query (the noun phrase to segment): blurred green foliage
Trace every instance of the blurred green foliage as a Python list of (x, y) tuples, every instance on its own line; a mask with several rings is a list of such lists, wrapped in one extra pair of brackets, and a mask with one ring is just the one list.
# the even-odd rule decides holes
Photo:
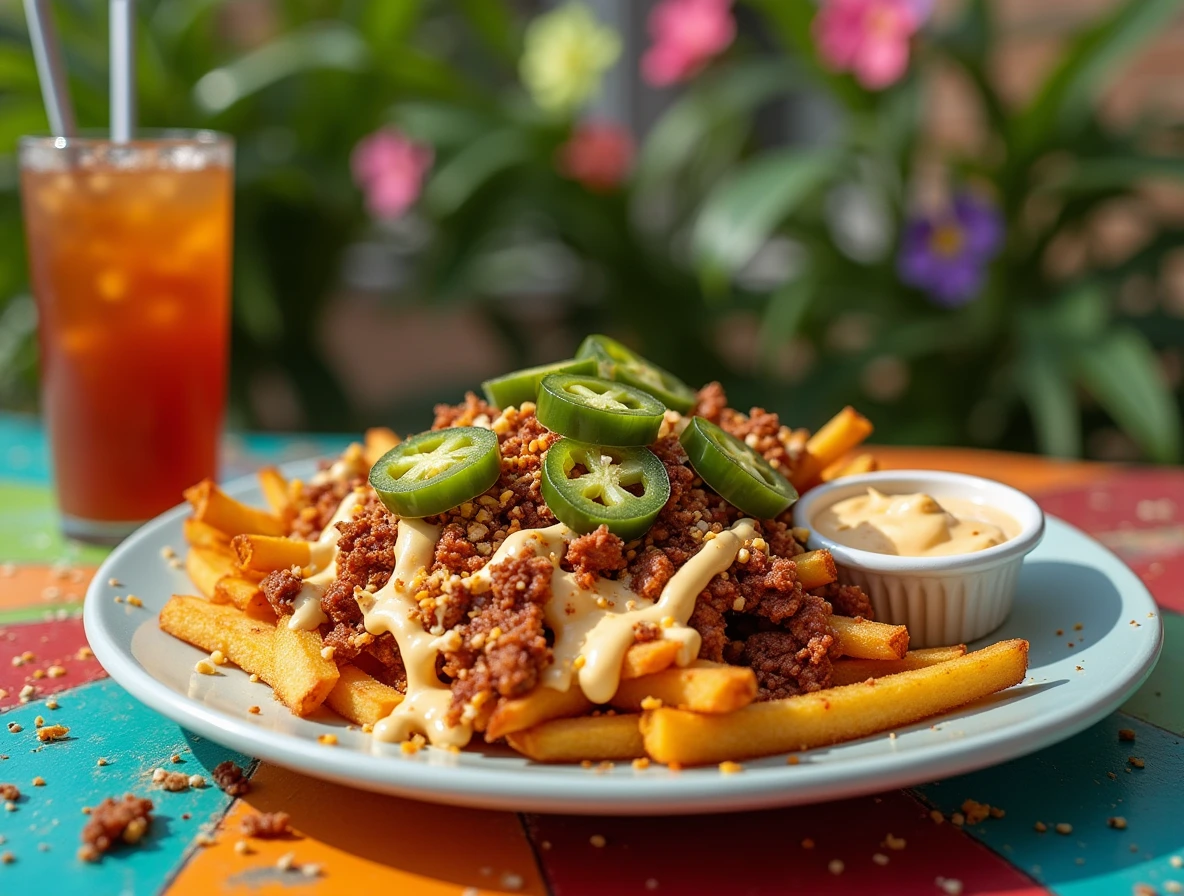
[[(433, 147), (436, 161), (415, 215), (429, 237), (413, 256), (414, 283), (402, 292), (436, 303), (468, 303), (493, 322), (518, 360), (541, 361), (507, 298), (535, 277), (544, 256), (559, 254), (572, 271), (543, 290), (573, 334), (593, 329), (613, 330), (692, 382), (721, 377), (737, 405), (762, 404), (796, 424), (815, 425), (844, 403), (855, 403), (875, 420), (880, 441), (1011, 447), (1077, 456), (1090, 433), (1117, 425), (1154, 461), (1180, 459), (1180, 395), (1165, 385), (1156, 352), (1184, 345), (1184, 320), (1156, 308), (1136, 317), (1121, 310), (1115, 296), (1137, 278), (1157, 278), (1182, 233), (1165, 228), (1120, 261), (1091, 260), (1066, 277), (1047, 262), (1058, 243), (1079, 238), (1095, 214), (1157, 179), (1184, 177), (1180, 156), (1161, 149), (1174, 132), (1153, 119), (1116, 131), (1097, 114), (1097, 99), (1126, 62), (1178, 12), (1176, 0), (1128, 0), (1072, 38), (1030, 100), (1016, 109), (1001, 97), (988, 74), (999, 35), (988, 0), (966, 0), (958, 22), (920, 35), (910, 76), (875, 94), (820, 65), (809, 33), (816, 5), (808, 0), (750, 0), (746, 11), (775, 42), (772, 50), (744, 37), (676, 98), (643, 142), (631, 180), (619, 191), (593, 192), (560, 174), (554, 160), (575, 122), (538, 111), (517, 82), (523, 6), (495, 0), (141, 0), (138, 51), (142, 125), (217, 128), (238, 140), (233, 389), (240, 422), (249, 423), (248, 385), (259, 373), (282, 371), (320, 429), (360, 425), (315, 342), (317, 322), (340, 279), (343, 252), (361, 235), (376, 238), (349, 175), (349, 153), (360, 138), (386, 123)], [(980, 106), (987, 133), (981, 149), (942, 158), (954, 178), (989, 184), (1007, 223), (1007, 243), (980, 298), (958, 309), (943, 309), (898, 281), (893, 250), (920, 164), (930, 164), (923, 119), (930, 72), (938, 65), (960, 70)], [(34, 383), (24, 279), (13, 145), (18, 134), (45, 129), (20, 10), (0, 5), (0, 270), (0, 405), (29, 404)], [(55, 4), (80, 123), (101, 124), (106, 116), (106, 4), (63, 0)], [(765, 147), (756, 137), (760, 111), (803, 93), (826, 100), (834, 127), (813, 145)], [(855, 245), (838, 209), (854, 204), (877, 223), (869, 239)]]

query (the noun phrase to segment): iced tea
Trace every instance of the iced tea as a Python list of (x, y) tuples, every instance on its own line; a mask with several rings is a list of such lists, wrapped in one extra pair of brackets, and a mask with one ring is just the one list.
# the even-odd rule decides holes
[(32, 283), (39, 314), (43, 410), (53, 448), (56, 489), (67, 535), (116, 540), (136, 524), (177, 503), (182, 489), (214, 473), (226, 391), (232, 220), (232, 145), (222, 136), (202, 133), (180, 137), (161, 137), (117, 147), (100, 140), (25, 139), (21, 145), (21, 185)]

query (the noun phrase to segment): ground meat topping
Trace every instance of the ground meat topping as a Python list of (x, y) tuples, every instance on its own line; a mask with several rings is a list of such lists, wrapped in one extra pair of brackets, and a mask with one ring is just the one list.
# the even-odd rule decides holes
[(873, 622), (875, 618), (874, 611), (870, 599), (858, 586), (841, 584), (835, 582), (813, 592), (830, 602), (836, 615), (851, 617), (860, 617)]
[(606, 573), (615, 573), (625, 568), (624, 542), (617, 536), (611, 533), (604, 524), (594, 531), (578, 537), (569, 543), (565, 557), (565, 562), (575, 574), (577, 582), (581, 588), (588, 589), (594, 588), (600, 576)]
[(435, 417), (432, 427), (433, 431), (445, 428), (479, 425), (489, 426), (498, 413), (496, 408), (477, 396), (472, 392), (467, 392), (464, 403), (456, 406), (444, 404), (440, 404), (435, 407)]
[(127, 793), (119, 802), (109, 797), (92, 809), (89, 820), (82, 830), (83, 845), (79, 852), (79, 858), (85, 861), (97, 861), (102, 854), (121, 841), (131, 844), (137, 843), (146, 832), (152, 818), (153, 802)]
[(248, 815), (242, 819), (242, 830), (247, 836), (262, 839), (267, 839), (283, 837), (292, 833), (289, 814), (281, 811), (276, 812), (258, 813)]
[(830, 654), (835, 645), (835, 638), (829, 627), (830, 607), (826, 601), (814, 595), (805, 595), (799, 609), (789, 621), (788, 630), (758, 631), (748, 636), (738, 657), (738, 663), (752, 667), (758, 679), (759, 700), (776, 699), (819, 690), (830, 686), (832, 670)]
[(696, 403), (689, 416), (701, 416), (714, 423), (719, 423), (721, 414), (727, 407), (727, 397), (722, 385), (718, 382), (713, 381), (699, 389), (696, 396)]
[(250, 781), (245, 777), (243, 769), (228, 759), (215, 767), (211, 774), (216, 785), (223, 791), (233, 797), (242, 796), (250, 792)]
[(721, 409), (718, 423), (722, 428), (764, 456), (772, 466), (788, 477), (795, 468), (805, 442), (804, 434), (793, 432), (781, 424), (778, 415), (755, 406), (747, 416), (730, 408)]
[(348, 479), (331, 480), (318, 484), (305, 486), (299, 501), (301, 506), (292, 522), (291, 533), (305, 540), (316, 540), (330, 522), (346, 496), (355, 488), (365, 485), (365, 480), (362, 476)]
[(286, 569), (273, 571), (267, 574), (260, 583), (260, 588), (277, 615), (281, 617), (293, 613), (293, 603), (303, 587), (303, 582), (301, 577)]

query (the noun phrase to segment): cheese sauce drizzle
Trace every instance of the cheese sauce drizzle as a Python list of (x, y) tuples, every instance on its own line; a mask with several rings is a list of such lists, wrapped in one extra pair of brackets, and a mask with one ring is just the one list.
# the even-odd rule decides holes
[(363, 502), (365, 493), (364, 489), (355, 489), (343, 500), (317, 540), (310, 543), (310, 565), (316, 571), (306, 579), (293, 602), (293, 612), (287, 621), (291, 630), (312, 630), (329, 621), (321, 608), (320, 601), (323, 594), (337, 577), (336, 561), (338, 552), (337, 545), (340, 535), (336, 523), (351, 519), (355, 511)]

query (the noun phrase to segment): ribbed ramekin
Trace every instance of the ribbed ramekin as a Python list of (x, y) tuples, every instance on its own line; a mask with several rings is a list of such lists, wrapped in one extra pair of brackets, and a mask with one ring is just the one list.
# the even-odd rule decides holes
[[(1011, 610), (1022, 559), (1038, 545), (1044, 533), (1044, 515), (1038, 505), (1024, 493), (998, 482), (964, 474), (915, 470), (889, 470), (847, 477), (811, 489), (795, 505), (795, 524), (810, 529), (809, 549), (829, 549), (835, 560), (841, 582), (860, 586), (871, 598), (877, 621), (907, 625), (911, 647), (928, 647), (968, 642), (987, 635), (1001, 625)], [(813, 531), (812, 516), (844, 499), (865, 493), (869, 487), (887, 494), (928, 493), (940, 503), (943, 497), (959, 498), (996, 508), (1014, 518), (1021, 528), (1018, 535), (1001, 544), (974, 553), (933, 557), (907, 557), (866, 551), (842, 545)]]

